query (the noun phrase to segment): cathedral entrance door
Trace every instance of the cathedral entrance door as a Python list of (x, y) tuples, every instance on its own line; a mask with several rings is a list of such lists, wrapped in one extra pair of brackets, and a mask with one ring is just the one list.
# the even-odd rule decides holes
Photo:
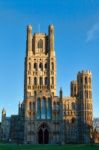
[(44, 134), (44, 144), (48, 144), (49, 140), (49, 133), (47, 129), (45, 129)]
[(43, 132), (41, 128), (38, 133), (38, 140), (39, 144), (43, 144)]
[(49, 133), (47, 127), (46, 128), (45, 124), (44, 124), (40, 126), (38, 133), (38, 143), (41, 144), (48, 144), (49, 140)]

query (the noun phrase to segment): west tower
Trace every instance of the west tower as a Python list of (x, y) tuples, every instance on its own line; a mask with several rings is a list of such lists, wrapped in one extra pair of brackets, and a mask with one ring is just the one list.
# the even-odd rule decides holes
[(54, 27), (53, 25), (49, 25), (48, 31), (48, 35), (47, 35), (44, 33), (34, 33), (32, 36), (32, 26), (30, 25), (28, 26), (27, 27), (27, 32), (26, 49), (25, 65), (25, 69), (24, 86), (24, 99), (26, 99), (29, 97), (37, 95), (39, 92), (46, 91), (50, 91), (54, 97), (56, 94), (56, 61), (54, 45)]

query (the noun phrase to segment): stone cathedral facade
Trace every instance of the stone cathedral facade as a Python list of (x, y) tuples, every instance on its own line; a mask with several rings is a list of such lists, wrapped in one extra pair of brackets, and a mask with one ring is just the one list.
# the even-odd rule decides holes
[[(61, 88), (58, 97), (56, 94), (56, 59), (54, 45), (54, 26), (49, 24), (48, 34), (44, 33), (36, 33), (32, 34), (32, 27), (30, 24), (27, 28), (26, 51), (25, 63), (24, 80), (24, 98), (23, 102), (19, 106), (19, 111), (17, 117), (13, 116), (11, 118), (11, 127), (10, 134), (12, 142), (14, 138), (13, 133), (14, 131), (17, 135), (16, 141), (19, 139), (22, 143), (29, 144), (53, 144), (76, 143), (90, 143), (90, 132), (92, 125), (93, 114), (92, 91), (92, 73), (89, 71), (84, 71), (78, 72), (76, 81), (71, 81), (71, 95), (67, 97), (63, 96), (63, 92)], [(14, 129), (16, 125), (18, 129)], [(13, 123), (16, 121), (16, 124)]]

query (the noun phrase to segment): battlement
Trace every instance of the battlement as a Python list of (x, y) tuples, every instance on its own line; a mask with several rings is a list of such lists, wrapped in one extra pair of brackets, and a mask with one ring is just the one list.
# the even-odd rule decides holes
[(33, 34), (35, 35), (33, 36), (45, 36), (47, 34), (42, 32), (37, 32)]
[(77, 84), (77, 81), (76, 80), (72, 80), (71, 83), (72, 84)]
[(79, 71), (78, 74), (79, 75), (84, 75), (84, 74), (88, 75), (92, 75), (92, 72), (89, 70), (85, 70), (87, 71), (81, 70), (83, 71)]

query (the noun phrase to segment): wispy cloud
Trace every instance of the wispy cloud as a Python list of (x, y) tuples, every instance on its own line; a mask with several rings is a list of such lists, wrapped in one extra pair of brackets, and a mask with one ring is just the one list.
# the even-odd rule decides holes
[(87, 35), (86, 42), (90, 42), (91, 40), (95, 39), (95, 36), (96, 38), (98, 31), (99, 33), (99, 22), (95, 24), (94, 24), (91, 29), (87, 32)]

